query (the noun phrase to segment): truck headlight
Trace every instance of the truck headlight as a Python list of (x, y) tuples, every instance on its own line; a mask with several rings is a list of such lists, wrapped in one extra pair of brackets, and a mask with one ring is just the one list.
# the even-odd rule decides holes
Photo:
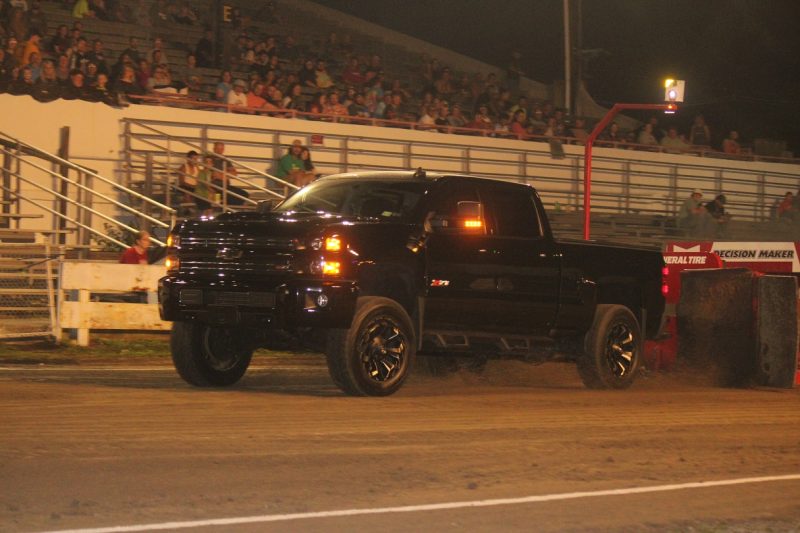
[(324, 259), (311, 262), (309, 269), (311, 274), (327, 276), (337, 276), (341, 275), (341, 263), (338, 261), (332, 261)]
[(311, 249), (316, 250), (322, 250), (330, 252), (340, 252), (346, 247), (342, 239), (339, 235), (334, 234), (326, 237), (313, 239), (309, 244)]
[(342, 247), (342, 242), (340, 238), (336, 235), (329, 236), (325, 240), (325, 251), (337, 252), (341, 251)]
[(180, 265), (180, 261), (178, 257), (174, 255), (170, 255), (166, 257), (165, 266), (168, 272), (178, 272)]

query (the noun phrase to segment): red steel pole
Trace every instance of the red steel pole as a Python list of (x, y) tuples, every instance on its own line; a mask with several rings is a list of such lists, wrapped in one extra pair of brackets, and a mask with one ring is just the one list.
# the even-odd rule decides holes
[(584, 240), (589, 240), (590, 236), (591, 181), (592, 148), (595, 140), (621, 110), (677, 110), (676, 105), (672, 103), (656, 104), (621, 104), (619, 103), (614, 105), (598, 123), (586, 139), (585, 143), (584, 160)]

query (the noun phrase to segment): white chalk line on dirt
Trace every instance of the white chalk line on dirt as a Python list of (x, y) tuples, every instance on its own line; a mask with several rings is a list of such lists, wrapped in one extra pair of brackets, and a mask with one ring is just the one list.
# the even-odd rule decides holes
[(326, 511), (225, 518), (190, 521), (171, 522), (52, 531), (51, 533), (110, 533), (236, 525), (310, 519), (331, 518), (376, 514), (435, 511), (457, 509), (547, 502), (594, 497), (628, 495), (725, 486), (782, 481), (800, 480), (800, 473), (790, 475), (768, 476), (697, 482), (640, 487), (550, 494), (513, 498), (493, 499), (377, 508), (350, 509)]

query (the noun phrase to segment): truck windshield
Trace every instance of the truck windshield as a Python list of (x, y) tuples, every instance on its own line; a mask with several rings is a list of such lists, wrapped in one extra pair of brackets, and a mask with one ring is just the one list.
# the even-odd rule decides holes
[(274, 209), (278, 212), (305, 212), (324, 213), (375, 218), (386, 220), (409, 222), (429, 184), (425, 182), (396, 181), (359, 179), (357, 180), (323, 180), (312, 184), (298, 191)]

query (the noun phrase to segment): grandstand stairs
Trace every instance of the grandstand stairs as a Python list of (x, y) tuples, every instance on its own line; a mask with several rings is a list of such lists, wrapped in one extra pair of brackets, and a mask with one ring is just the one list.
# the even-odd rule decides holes
[[(107, 247), (126, 247), (133, 242), (133, 235), (142, 228), (155, 233), (160, 229), (162, 237), (175, 221), (175, 210), (97, 173), (91, 169), (27, 143), (4, 132), (0, 132), (0, 154), (3, 160), (1, 192), (2, 202), (0, 217), (0, 243), (46, 243), (65, 247), (84, 256), (89, 250)], [(164, 244), (156, 235), (155, 244)]]

